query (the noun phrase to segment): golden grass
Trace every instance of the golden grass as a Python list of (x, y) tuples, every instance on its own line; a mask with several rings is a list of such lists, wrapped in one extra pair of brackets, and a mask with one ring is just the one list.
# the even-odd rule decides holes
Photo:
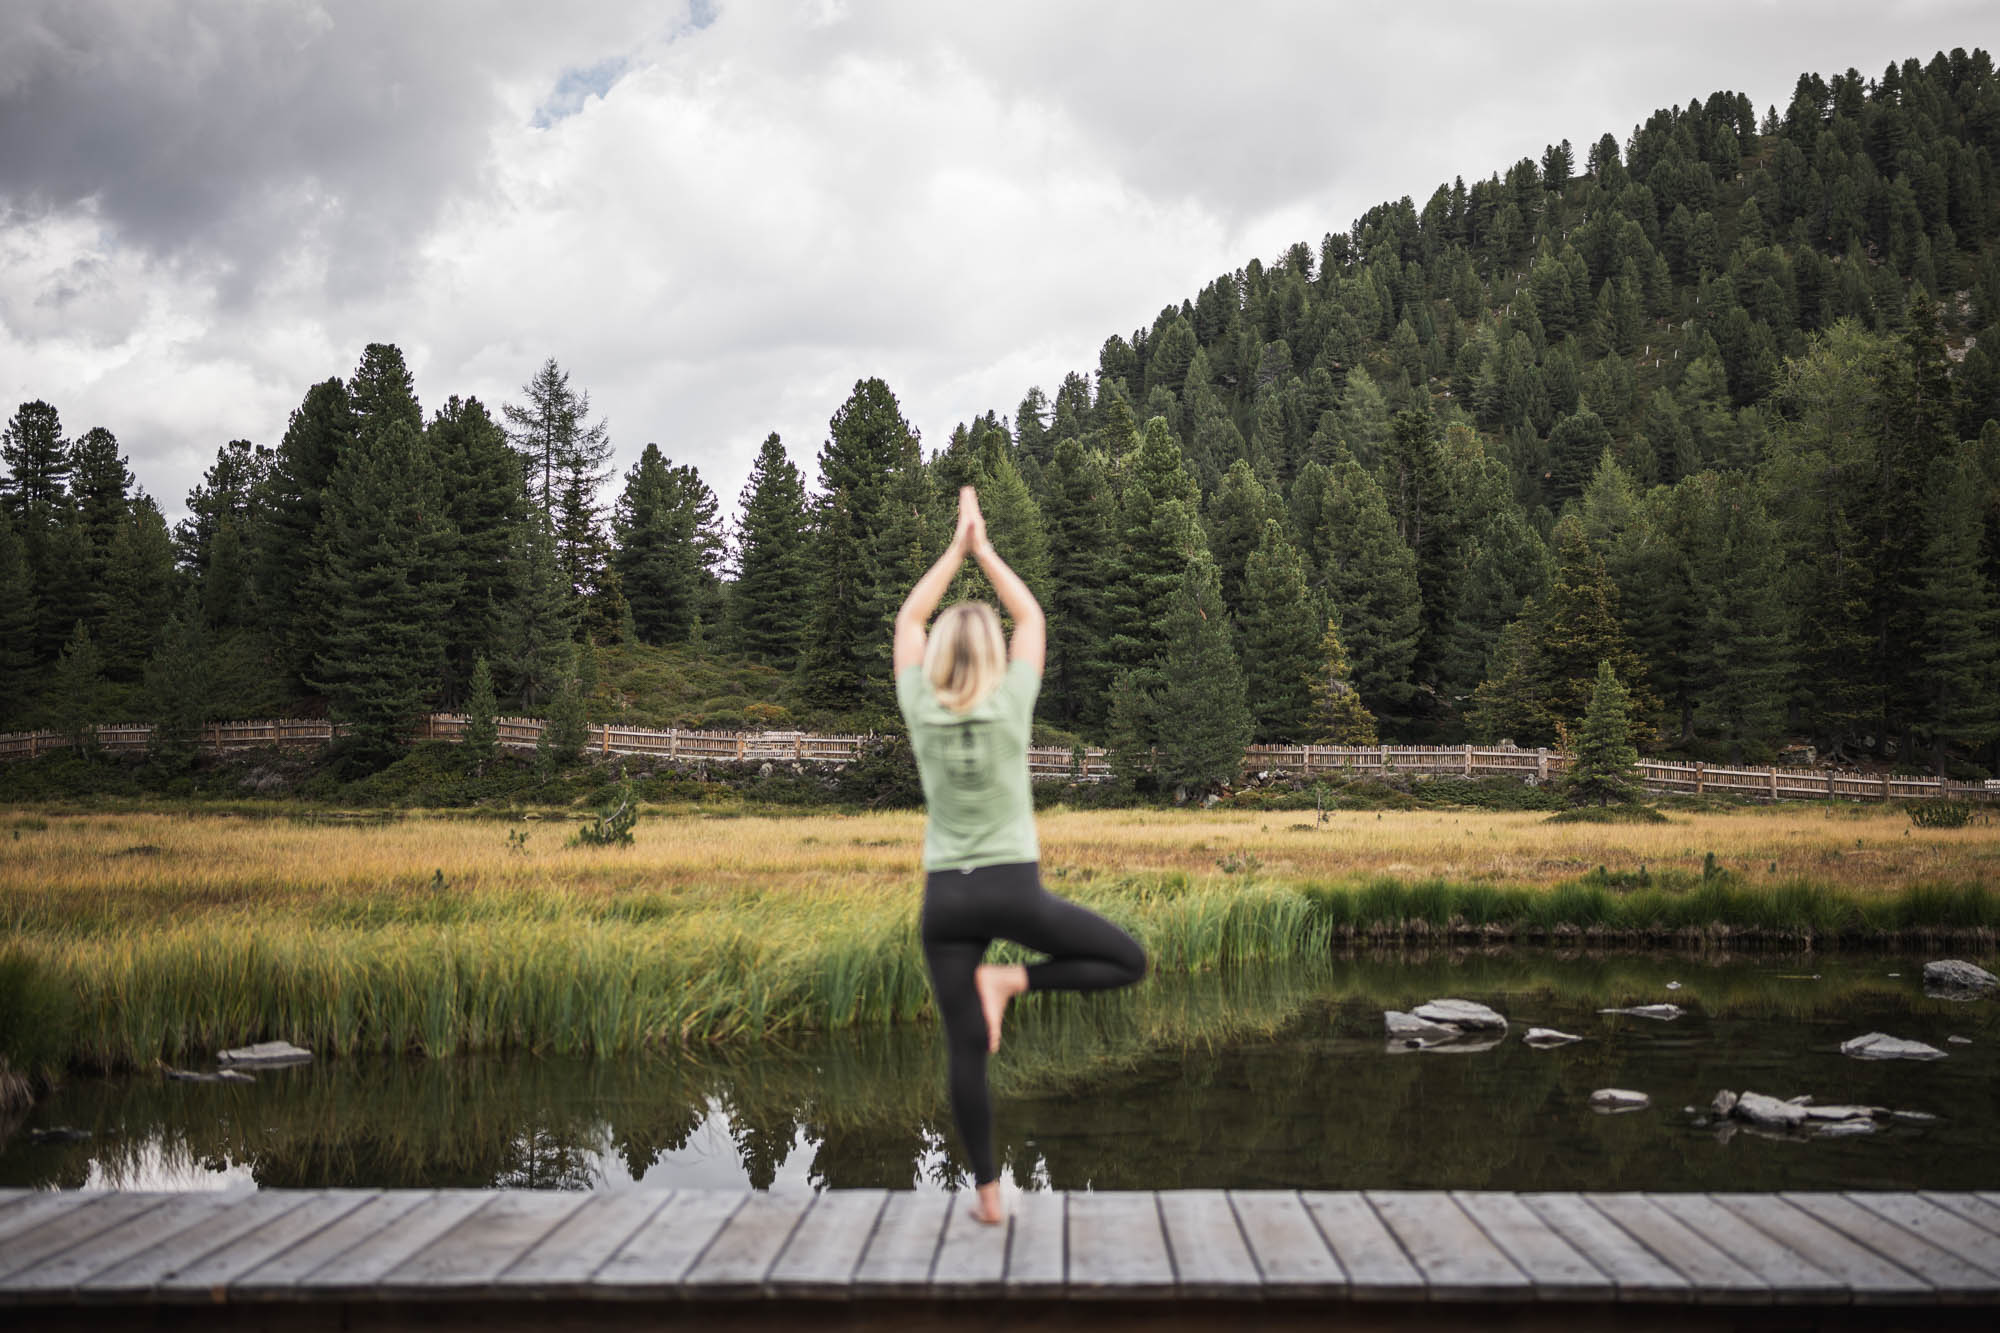
[[(53, 894), (72, 909), (117, 915), (238, 908), (268, 915), (361, 898), (427, 893), (439, 874), (455, 895), (585, 899), (642, 894), (663, 895), (691, 910), (710, 902), (915, 901), (923, 815), (893, 813), (754, 817), (649, 814), (638, 826), (632, 848), (566, 847), (569, 824), (556, 820), (500, 823), (418, 815), (388, 822), (314, 822), (207, 815), (138, 814), (47, 816), (25, 831), (0, 817), (0, 920)], [(1337, 812), (1324, 827), (1291, 812), (1052, 811), (1040, 819), (1044, 874), (1054, 887), (1107, 876), (1181, 874), (1195, 880), (1232, 879), (1217, 863), (1250, 868), (1261, 882), (1319, 883), (1387, 878), (1546, 888), (1596, 869), (1701, 872), (1707, 854), (1748, 882), (1787, 876), (1868, 895), (1922, 883), (2000, 882), (2000, 838), (1991, 827), (1913, 831), (1900, 810), (1831, 806), (1675, 816), (1665, 825), (1550, 824), (1537, 813), (1437, 812)], [(509, 846), (513, 830), (527, 831), (524, 848)]]

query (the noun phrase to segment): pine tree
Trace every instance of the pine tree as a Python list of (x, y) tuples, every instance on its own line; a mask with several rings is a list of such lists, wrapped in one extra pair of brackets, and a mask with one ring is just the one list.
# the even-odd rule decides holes
[(637, 632), (642, 642), (659, 644), (685, 641), (694, 622), (715, 603), (716, 583), (714, 568), (723, 553), (716, 498), (691, 465), (672, 465), (655, 444), (649, 443), (631, 470), (614, 512), (615, 552), (612, 559)]
[(54, 729), (81, 754), (93, 754), (97, 744), (97, 723), (101, 721), (109, 691), (96, 647), (85, 624), (79, 620), (55, 664), (49, 692), (49, 719)]
[(1106, 589), (1106, 615), (1110, 631), (1105, 642), (1105, 657), (1115, 670), (1145, 673), (1157, 668), (1166, 645), (1166, 617), (1180, 589), (1188, 561), (1198, 552), (1206, 556), (1205, 541), (1196, 518), (1197, 493), (1192, 479), (1181, 465), (1180, 453), (1161, 419), (1151, 420), (1137, 450), (1124, 462), (1124, 485), (1116, 519), (1116, 544)]
[(1225, 605), (1239, 611), (1244, 605), (1244, 590), (1248, 560), (1263, 540), (1267, 523), (1281, 513), (1274, 499), (1258, 479), (1248, 462), (1240, 459), (1230, 465), (1208, 503), (1207, 524), (1208, 545), (1218, 569)]
[[(966, 483), (975, 486), (991, 542), (998, 552), (1042, 604), (1047, 605), (1051, 580), (1051, 557), (1045, 517), (1014, 463), (1003, 432), (989, 430), (980, 437), (972, 471)], [(964, 596), (994, 600), (992, 587), (974, 565), (967, 565)], [(949, 505), (956, 489), (941, 480), (937, 488), (938, 500)]]
[(1701, 528), (1703, 559), (1692, 562), (1694, 593), (1701, 610), (1700, 656), (1706, 659), (1695, 694), (1696, 707), (1732, 744), (1734, 757), (1740, 763), (1745, 742), (1762, 743), (1774, 739), (1784, 725), (1792, 670), (1790, 614), (1783, 600), (1777, 531), (1744, 477), (1732, 475), (1717, 479)]
[(1572, 767), (1563, 780), (1566, 794), (1574, 804), (1625, 802), (1636, 799), (1640, 790), (1634, 774), (1639, 756), (1631, 738), (1627, 692), (1609, 660), (1600, 663), (1592, 684), (1587, 708), (1577, 733)]
[(806, 624), (804, 606), (810, 583), (803, 476), (789, 459), (779, 436), (773, 432), (762, 444), (742, 494), (740, 573), (733, 589), (732, 609), (737, 643), (744, 653), (781, 670), (790, 670), (799, 658)]
[(1153, 691), (1145, 682), (1156, 677), (1154, 672), (1125, 671), (1119, 674), (1110, 691), (1106, 725), (1106, 744), (1109, 762), (1115, 777), (1127, 787), (1137, 787), (1153, 774), (1157, 759), (1155, 745), (1160, 707)]
[(578, 648), (571, 645), (542, 729), (537, 739), (537, 759), (544, 764), (568, 764), (579, 758), (588, 737), (586, 698), (578, 672)]
[(1412, 672), (1422, 626), (1422, 609), (1414, 555), (1398, 535), (1379, 484), (1350, 456), (1341, 452), (1329, 468), (1313, 464), (1303, 470), (1294, 491), (1295, 517), (1316, 576), (1315, 588), (1330, 605), (1353, 663), (1355, 682), (1365, 704), (1376, 717), (1406, 717), (1413, 692)]
[(1165, 622), (1166, 644), (1157, 694), (1156, 731), (1159, 775), (1164, 785), (1197, 790), (1234, 782), (1240, 775), (1244, 752), (1252, 733), (1252, 718), (1245, 700), (1243, 676), (1233, 652), (1216, 569), (1205, 553), (1197, 553), (1187, 564)]
[(191, 764), (197, 752), (202, 728), (209, 720), (210, 676), (207, 632), (199, 602), (190, 596), (168, 617), (158, 645), (145, 666), (145, 698), (154, 728), (148, 742), (151, 755), (165, 766), (180, 768)]
[(2000, 739), (2000, 611), (1992, 588), (1980, 566), (1981, 500), (1977, 464), (1968, 457), (1939, 459), (1932, 465), (1926, 500), (1934, 518), (1921, 562), (1922, 580), (1917, 589), (1919, 624), (1915, 677), (1923, 692), (1923, 715), (1931, 740), (1935, 770), (1940, 777), (1948, 775), (1951, 745), (1973, 750)]
[(1618, 617), (1618, 591), (1606, 572), (1603, 559), (1591, 550), (1580, 521), (1568, 515), (1554, 529), (1555, 569), (1548, 597), (1538, 608), (1533, 635), (1537, 677), (1551, 717), (1564, 720), (1579, 718), (1586, 709), (1601, 662), (1609, 661), (1626, 691), (1636, 718), (1632, 729), (1635, 738), (1648, 734), (1643, 720), (1657, 710), (1657, 703), (1644, 687), (1645, 665), (1631, 648)]
[(485, 656), (475, 658), (465, 704), (466, 720), (462, 736), (462, 744), (469, 764), (476, 766), (482, 765), (494, 758), (498, 742), (498, 707), (491, 670)]
[(568, 375), (551, 357), (522, 390), (525, 404), (502, 404), (509, 436), (521, 456), (530, 499), (550, 518), (556, 537), (557, 557), (576, 595), (586, 597), (595, 592), (605, 553), (598, 496), (610, 474), (606, 466), (612, 451), (605, 421), (590, 422), (590, 395), (570, 388)]
[(89, 549), (88, 580), (99, 585), (110, 562), (111, 547), (128, 517), (135, 482), (113, 433), (102, 427), (94, 427), (77, 440), (72, 448), (70, 496)]
[[(1412, 669), (1417, 678), (1434, 689), (1450, 629), (1450, 620), (1464, 566), (1464, 517), (1453, 474), (1456, 460), (1450, 456), (1433, 414), (1426, 408), (1399, 412), (1394, 418), (1382, 468), (1384, 499), (1401, 541), (1413, 554), (1421, 609), (1417, 657)], [(1469, 429), (1455, 426), (1453, 433), (1458, 450), (1477, 449)]]
[(1311, 718), (1307, 733), (1315, 744), (1348, 745), (1373, 745), (1378, 743), (1374, 716), (1368, 713), (1352, 683), (1346, 653), (1340, 638), (1337, 622), (1329, 618), (1315, 654), (1314, 672), (1310, 683)]
[(880, 520), (873, 536), (870, 566), (873, 572), (872, 597), (867, 619), (881, 628), (867, 645), (871, 651), (867, 686), (869, 701), (885, 708), (893, 698), (892, 619), (912, 585), (926, 571), (944, 545), (939, 500), (920, 447), (913, 431), (902, 446), (885, 483)]
[(1550, 434), (1548, 443), (1551, 471), (1547, 492), (1551, 504), (1556, 505), (1580, 494), (1612, 443), (1611, 433), (1599, 416), (1586, 405), (1557, 421)]
[(448, 560), (453, 535), (437, 471), (424, 437), (398, 413), (363, 436), (336, 469), (325, 494), (326, 556), (314, 588), (328, 611), (324, 640), (309, 683), (329, 696), (331, 714), (350, 728), (353, 752), (365, 762), (387, 762), (401, 749), (405, 734), (423, 712), (442, 665), (445, 637), (442, 620), (463, 590)]
[(119, 523), (107, 554), (96, 603), (103, 667), (111, 680), (124, 684), (136, 683), (142, 676), (145, 662), (158, 644), (164, 623), (178, 600), (179, 578), (176, 571), (173, 546), (163, 517), (151, 498), (141, 493)]
[(461, 399), (454, 394), (436, 414), (425, 431), (431, 455), (440, 474), (453, 531), (450, 547), (452, 570), (461, 588), (447, 618), (441, 699), (452, 704), (464, 698), (476, 658), (496, 650), (502, 636), (505, 613), (518, 594), (516, 548), (527, 539), (527, 507), (518, 458), (501, 429), (477, 398)]
[(1253, 717), (1253, 738), (1260, 742), (1298, 742), (1311, 734), (1312, 686), (1323, 664), (1317, 617), (1308, 594), (1302, 561), (1283, 524), (1272, 518), (1266, 522), (1262, 539), (1247, 561), (1243, 599), (1238, 614), (1246, 695)]
[(275, 454), (269, 449), (238, 438), (222, 446), (200, 483), (189, 490), (186, 501), (189, 517), (174, 527), (177, 558), (182, 568), (199, 579), (210, 566), (214, 545), (223, 526), (234, 526), (239, 544), (251, 520), (253, 499), (264, 485)]
[(553, 695), (568, 665), (570, 651), (578, 626), (578, 609), (557, 559), (552, 527), (545, 514), (537, 511), (528, 518), (526, 540), (516, 554), (514, 599), (503, 614), (498, 656), (506, 695), (511, 704), (531, 713), (543, 708)]
[(0, 460), (6, 464), (7, 475), (0, 487), (0, 500), (24, 532), (37, 531), (49, 525), (52, 514), (67, 503), (69, 475), (73, 457), (68, 442), (64, 439), (57, 409), (45, 402), (38, 400), (21, 403), (0, 434)]
[(398, 424), (417, 434), (423, 430), (422, 412), (414, 393), (413, 380), (400, 349), (393, 344), (371, 343), (364, 348), (361, 359), (348, 384), (348, 399), (354, 415), (357, 435), (364, 440), (374, 439)]
[(1112, 692), (1104, 630), (1108, 617), (1115, 504), (1102, 455), (1071, 438), (1057, 443), (1044, 479), (1043, 509), (1050, 554), (1050, 588), (1046, 604), (1048, 627), (1047, 659), (1040, 698), (1043, 714), (1061, 725), (1093, 729), (1106, 718)]
[(328, 608), (306, 593), (325, 557), (326, 533), (322, 526), (325, 495), (334, 472), (354, 446), (357, 425), (345, 382), (335, 377), (313, 386), (290, 418), (255, 507), (258, 516), (253, 538), (256, 600), (263, 626), (273, 641), (290, 689), (303, 680), (323, 645)]
[(39, 674), (33, 651), (35, 604), (24, 545), (7, 510), (0, 506), (0, 730), (16, 729), (26, 725), (30, 714), (29, 702)]

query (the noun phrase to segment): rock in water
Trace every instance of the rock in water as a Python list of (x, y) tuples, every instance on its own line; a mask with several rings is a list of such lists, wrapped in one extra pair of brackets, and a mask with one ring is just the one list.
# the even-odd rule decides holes
[(1808, 1112), (1804, 1106), (1747, 1090), (1736, 1099), (1732, 1109), (1732, 1116), (1768, 1128), (1796, 1128), (1807, 1120)]
[(1437, 1023), (1454, 1025), (1463, 1029), (1507, 1029), (1507, 1020), (1493, 1009), (1478, 1003), (1456, 998), (1433, 999), (1413, 1011), (1415, 1017)]
[(1724, 1089), (1719, 1091), (1711, 1101), (1711, 1109), (1718, 1118), (1726, 1118), (1730, 1116), (1738, 1102), (1738, 1096), (1734, 1091)]
[(1972, 994), (1986, 993), (2000, 988), (2000, 979), (1992, 973), (1969, 962), (1961, 960), (1942, 960), (1925, 963), (1923, 978), (1926, 990)]
[(1935, 1122), (1938, 1118), (1935, 1114), (1911, 1110), (1896, 1110), (1891, 1112), (1891, 1120), (1902, 1123), (1917, 1124)]
[(1525, 1035), (1523, 1040), (1529, 1045), (1542, 1048), (1558, 1046), (1581, 1041), (1582, 1037), (1548, 1028), (1531, 1027)]
[(285, 1041), (269, 1041), (237, 1049), (221, 1051), (218, 1056), (219, 1062), (226, 1065), (284, 1065), (308, 1062), (313, 1058), (311, 1052)]
[(1843, 1043), (1840, 1049), (1843, 1054), (1862, 1059), (1906, 1059), (1931, 1060), (1947, 1058), (1945, 1052), (1920, 1041), (1895, 1038), (1881, 1032), (1872, 1032)]
[(1637, 1006), (1600, 1009), (1600, 1014), (1614, 1014), (1639, 1017), (1663, 1021), (1669, 1021), (1680, 1018), (1685, 1012), (1680, 1006), (1669, 1003), (1661, 1003)]
[(1463, 1035), (1463, 1030), (1455, 1024), (1434, 1022), (1416, 1015), (1399, 1011), (1384, 1011), (1386, 1033), (1390, 1038), (1417, 1039), (1436, 1041), (1453, 1040)]
[(1967, 1045), (1972, 1044), (1972, 1039), (1959, 1035), (1952, 1035), (1947, 1037), (1948, 1044)]
[(1608, 1088), (1594, 1091), (1591, 1095), (1590, 1102), (1592, 1108), (1604, 1113), (1615, 1113), (1639, 1110), (1650, 1105), (1650, 1098), (1646, 1093), (1624, 1089)]
[(1847, 1105), (1830, 1104), (1805, 1106), (1808, 1121), (1823, 1122), (1835, 1122), (1855, 1120), (1869, 1120), (1889, 1114), (1887, 1108), (1857, 1105)]

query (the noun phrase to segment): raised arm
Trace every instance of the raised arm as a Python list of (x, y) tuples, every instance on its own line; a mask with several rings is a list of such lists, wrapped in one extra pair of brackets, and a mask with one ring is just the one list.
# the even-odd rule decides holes
[(1014, 622), (1014, 631), (1010, 645), (1010, 660), (1026, 662), (1040, 675), (1044, 667), (1046, 639), (1045, 615), (1029, 588), (1001, 558), (986, 535), (983, 518), (978, 518), (972, 554), (994, 589), (1003, 607)]
[(944, 552), (918, 580), (906, 598), (895, 619), (892, 658), (893, 669), (898, 675), (909, 666), (921, 663), (926, 645), (926, 626), (972, 546), (976, 504), (967, 502), (971, 487), (962, 488), (959, 519), (952, 539)]

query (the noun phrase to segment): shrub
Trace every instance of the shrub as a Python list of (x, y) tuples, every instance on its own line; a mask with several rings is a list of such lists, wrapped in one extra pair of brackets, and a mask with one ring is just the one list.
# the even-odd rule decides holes
[(632, 831), (638, 816), (636, 797), (629, 780), (621, 779), (612, 789), (611, 797), (600, 810), (595, 820), (579, 826), (573, 838), (574, 844), (599, 846), (630, 845), (634, 841)]
[(1969, 801), (1945, 799), (1932, 799), (1912, 802), (1905, 807), (1914, 826), (1929, 829), (1951, 829), (1964, 827), (1971, 823), (1975, 811)]

